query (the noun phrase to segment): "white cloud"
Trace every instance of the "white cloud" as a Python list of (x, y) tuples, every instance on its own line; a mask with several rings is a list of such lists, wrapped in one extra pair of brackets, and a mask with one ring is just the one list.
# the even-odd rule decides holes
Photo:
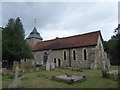
[[(66, 2), (68, 3), (51, 3), (53, 2), (47, 3), (27, 3), (23, 2), (25, 3), (3, 3), (3, 25), (7, 24), (7, 20), (10, 18), (13, 18), (20, 17), (23, 23), (24, 27), (26, 31), (26, 37), (31, 32), (34, 26), (34, 18), (38, 19), (37, 20), (37, 25), (38, 30), (41, 34), (41, 35), (45, 40), (47, 39), (51, 39), (57, 37), (62, 37), (69, 36), (73, 35), (87, 32), (96, 30), (95, 31), (100, 29), (102, 33), (104, 39), (106, 40), (110, 39), (111, 35), (113, 35), (114, 28), (118, 27), (117, 26), (117, 17), (118, 13), (117, 8), (117, 2), (113, 3), (103, 2), (97, 3), (99, 2), (83, 2), (75, 3), (77, 2), (72, 3)], [(109, 32), (109, 34), (105, 34)]]
[[(51, 39), (55, 39), (56, 37), (62, 38), (62, 37), (68, 37), (68, 36), (77, 35), (78, 33), (77, 31), (74, 30), (54, 30), (52, 31), (52, 30), (48, 30), (48, 31), (47, 30), (46, 31), (42, 31), (42, 33), (41, 34), (43, 35), (44, 40), (49, 40), (50, 37)], [(53, 32), (53, 31), (55, 31)], [(53, 34), (54, 33), (54, 34)]]
[[(2, 14), (0, 14), (0, 26), (2, 26)], [(0, 1), (0, 13), (2, 13), (2, 3)]]

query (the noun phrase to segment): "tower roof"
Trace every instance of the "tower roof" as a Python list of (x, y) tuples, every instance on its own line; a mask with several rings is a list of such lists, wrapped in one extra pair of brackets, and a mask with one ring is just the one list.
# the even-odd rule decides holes
[(42, 40), (44, 39), (40, 36), (40, 34), (37, 30), (35, 26), (33, 30), (28, 37), (25, 39), (36, 38)]

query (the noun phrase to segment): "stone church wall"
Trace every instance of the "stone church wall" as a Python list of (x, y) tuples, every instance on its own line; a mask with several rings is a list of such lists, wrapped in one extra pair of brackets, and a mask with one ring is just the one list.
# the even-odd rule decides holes
[[(36, 61), (36, 63), (43, 64), (43, 56), (45, 52), (49, 54), (48, 57), (49, 60), (54, 63), (54, 59), (56, 59), (56, 61), (55, 66), (58, 67), (59, 67), (58, 63), (58, 59), (60, 59), (61, 63), (60, 63), (62, 67), (69, 67), (70, 64), (72, 67), (79, 68), (90, 68), (91, 62), (92, 64), (95, 60), (95, 52), (94, 54), (93, 49), (96, 47), (85, 47), (83, 48), (78, 48), (68, 49), (54, 50), (50, 51), (48, 50), (33, 52), (34, 58)], [(87, 53), (87, 60), (84, 60), (84, 59), (83, 55), (84, 57), (83, 50), (86, 49)], [(76, 54), (76, 60), (73, 60), (73, 50), (75, 50)], [(66, 60), (64, 60), (64, 53), (62, 52), (66, 51)], [(71, 59), (71, 65), (70, 63), (69, 59), (70, 61)]]
[(27, 42), (31, 48), (36, 44), (36, 43), (42, 41), (40, 39), (32, 38), (28, 39), (26, 39)]
[[(83, 48), (77, 48), (72, 50), (72, 51), (75, 50), (76, 50), (77, 53), (76, 58), (77, 56), (76, 60), (73, 60), (73, 58), (72, 59), (72, 64), (71, 62), (72, 66), (72, 67), (81, 68), (90, 68), (91, 61), (92, 62), (94, 62), (95, 58), (95, 54), (93, 53), (91, 53), (94, 47), (85, 47)], [(84, 60), (84, 51), (83, 53), (84, 48), (87, 52), (87, 58), (88, 59)], [(74, 57), (73, 56), (71, 53), (71, 57)]]
[[(98, 45), (97, 43), (95, 56), (96, 63), (95, 63), (97, 67), (97, 68), (101, 69), (103, 66), (105, 68), (109, 66), (110, 65), (110, 61), (107, 57), (106, 52), (104, 50), (103, 43), (102, 45), (102, 40), (100, 39), (100, 35), (98, 39)], [(104, 62), (104, 66), (103, 64)]]

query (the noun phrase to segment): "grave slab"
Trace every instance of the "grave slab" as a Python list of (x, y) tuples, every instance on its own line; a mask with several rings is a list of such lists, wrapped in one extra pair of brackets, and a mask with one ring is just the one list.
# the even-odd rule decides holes
[(59, 80), (63, 80), (64, 81), (73, 83), (81, 80), (86, 78), (86, 76), (77, 76), (73, 75), (71, 76), (66, 75), (63, 75), (59, 76), (54, 76), (53, 79)]

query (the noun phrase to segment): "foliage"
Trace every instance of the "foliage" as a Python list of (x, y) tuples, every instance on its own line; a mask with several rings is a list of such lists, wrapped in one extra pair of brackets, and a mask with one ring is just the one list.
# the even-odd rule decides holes
[(20, 61), (22, 59), (27, 58), (31, 58), (32, 56), (32, 54), (30, 48), (24, 39), (25, 39), (24, 29), (21, 21), (19, 17), (15, 19), (11, 18), (8, 20), (8, 23), (4, 29), (3, 27), (2, 34), (2, 50), (3, 48), (2, 53), (2, 58), (3, 60), (7, 60), (8, 62), (8, 66), (7, 68), (11, 66), (13, 63), (13, 61)]
[(110, 40), (106, 41), (103, 42), (104, 48), (107, 53), (108, 53), (110, 60), (111, 64), (114, 65), (120, 65), (120, 54), (119, 56), (120, 50), (120, 23), (117, 28), (115, 30), (116, 34), (112, 36)]
[(3, 80), (7, 78), (9, 79), (13, 79), (14, 77), (14, 75), (6, 74), (8, 75), (2, 75), (3, 79)]
[(8, 85), (14, 77), (14, 75), (10, 75), (6, 74), (8, 75), (2, 75), (2, 86), (3, 88), (7, 88), (8, 86)]
[(102, 77), (108, 77), (107, 72), (107, 70), (102, 70)]
[(102, 77), (114, 80), (118, 80), (118, 74), (109, 73), (108, 74), (106, 70), (103, 70), (102, 73)]
[(28, 77), (25, 77), (20, 80), (28, 80)]
[[(0, 63), (2, 59), (2, 31), (0, 29)], [(0, 67), (1, 67), (1, 66), (0, 65)]]

